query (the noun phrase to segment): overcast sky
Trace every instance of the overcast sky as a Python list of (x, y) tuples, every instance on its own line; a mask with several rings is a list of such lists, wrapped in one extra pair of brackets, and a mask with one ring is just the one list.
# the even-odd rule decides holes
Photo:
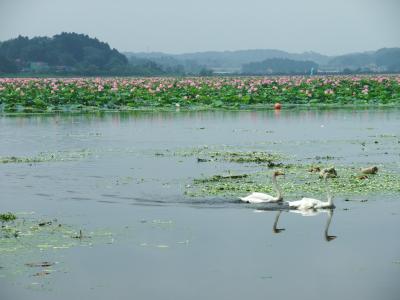
[(325, 54), (338, 54), (377, 49), (383, 47), (400, 47), (400, 0), (248, 0), (244, 1), (224, 0), (116, 0), (109, 1), (95, 0), (0, 0), (0, 41), (22, 35), (31, 37), (44, 35), (51, 36), (62, 31), (84, 33), (108, 43), (113, 47), (121, 51), (159, 51), (171, 53), (177, 53), (213, 50), (229, 50), (271, 48), (285, 50), (291, 52), (315, 51)]

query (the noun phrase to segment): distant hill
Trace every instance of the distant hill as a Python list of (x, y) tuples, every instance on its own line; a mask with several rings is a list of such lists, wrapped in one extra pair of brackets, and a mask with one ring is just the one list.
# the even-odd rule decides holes
[(227, 51), (219, 52), (215, 51), (179, 54), (169, 54), (158, 52), (146, 53), (142, 52), (136, 53), (129, 52), (125, 54), (129, 57), (136, 56), (134, 57), (152, 60), (163, 66), (180, 65), (185, 71), (194, 73), (202, 68), (210, 69), (218, 73), (241, 73), (242, 68), (247, 68), (246, 64), (255, 63), (260, 63), (269, 59), (286, 59), (294, 61), (312, 61), (319, 65), (320, 70), (339, 72), (400, 72), (399, 62), (400, 58), (400, 48), (385, 48), (375, 51), (366, 52), (360, 53), (354, 53), (338, 56), (329, 56), (320, 54), (315, 52), (291, 53), (279, 50), (268, 49)]
[(227, 67), (241, 67), (243, 64), (275, 58), (282, 58), (302, 61), (309, 60), (322, 64), (328, 61), (329, 57), (313, 52), (307, 52), (299, 54), (289, 53), (284, 51), (271, 49), (256, 49), (252, 50), (241, 50), (235, 51), (213, 52), (206, 52), (182, 54), (179, 57), (183, 59), (189, 59), (194, 60), (200, 64), (205, 64), (208, 68), (216, 65), (220, 67), (224, 66)]
[(20, 36), (14, 39), (6, 41), (0, 43), (0, 72), (7, 73), (23, 72), (30, 73), (46, 73), (51, 74), (55, 73), (66, 74), (93, 75), (122, 75), (162, 73), (161, 68), (155, 65), (147, 65), (143, 62), (138, 70), (129, 64), (127, 57), (115, 49), (111, 49), (109, 45), (94, 38), (81, 34), (65, 32), (51, 37), (37, 37), (31, 38)]
[(115, 72), (120, 70), (128, 64), (127, 58), (115, 49), (111, 49), (108, 44), (99, 41), (86, 35), (73, 33), (62, 33), (51, 38), (45, 37), (35, 37), (31, 39), (20, 36), (17, 38), (0, 43), (0, 56), (11, 61), (14, 61), (17, 67), (24, 70), (41, 71), (49, 71), (82, 72), (96, 73), (109, 72)]
[(330, 60), (327, 65), (328, 67), (335, 68), (342, 71), (347, 69), (348, 70), (366, 70), (380, 72), (400, 72), (400, 48), (383, 48), (376, 51), (371, 52), (355, 53), (338, 56), (335, 57)]
[(172, 61), (183, 66), (185, 70), (190, 70), (191, 68), (200, 69), (205, 68), (214, 70), (218, 70), (230, 72), (240, 72), (242, 65), (263, 60), (275, 58), (282, 58), (301, 61), (313, 61), (319, 64), (326, 64), (330, 59), (330, 57), (313, 52), (305, 52), (300, 54), (284, 52), (286, 51), (267, 49), (256, 49), (254, 50), (249, 50), (227, 51), (219, 52), (215, 51), (191, 53), (179, 54), (167, 54), (159, 52), (147, 53), (142, 52), (136, 53), (129, 52), (125, 53), (128, 57), (134, 56), (140, 58), (153, 60), (162, 65), (171, 63)]
[(319, 72), (333, 73), (400, 72), (400, 48), (385, 48), (374, 51), (336, 56), (328, 56), (314, 52), (294, 53), (273, 49), (263, 49), (228, 51), (213, 51), (178, 54), (168, 54), (160, 52), (146, 53), (142, 52), (136, 53), (131, 52), (121, 53), (117, 50), (112, 48), (106, 43), (82, 34), (65, 32), (51, 37), (38, 37), (30, 38), (21, 36), (0, 43), (0, 73), (4, 76), (11, 74), (44, 74), (104, 76), (114, 75), (119, 76), (150, 76), (173, 75), (181, 76), (223, 74), (302, 74), (318, 67)]
[(291, 74), (304, 75), (308, 75), (313, 72), (316, 72), (318, 68), (318, 64), (312, 61), (299, 61), (283, 58), (273, 58), (271, 59), (267, 59), (260, 62), (254, 62), (243, 65), (242, 69), (242, 73), (249, 75), (257, 75), (280, 74), (284, 75)]

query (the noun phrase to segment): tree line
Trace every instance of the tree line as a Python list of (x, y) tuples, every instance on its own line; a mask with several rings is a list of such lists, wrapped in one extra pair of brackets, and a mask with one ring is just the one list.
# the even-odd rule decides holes
[(65, 32), (51, 37), (38, 37), (30, 38), (21, 36), (0, 43), (0, 73), (12, 74), (13, 73), (44, 73), (48, 74), (75, 75), (160, 75), (165, 73), (161, 67), (156, 64), (146, 60), (137, 60), (136, 65), (129, 63), (127, 57), (115, 49), (110, 48), (108, 44), (83, 34), (69, 33)]

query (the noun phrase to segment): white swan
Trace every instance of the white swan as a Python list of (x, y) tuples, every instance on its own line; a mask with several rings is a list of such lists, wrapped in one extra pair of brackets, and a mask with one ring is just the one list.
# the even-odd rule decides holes
[(277, 196), (275, 197), (264, 193), (254, 192), (251, 194), (245, 197), (239, 199), (247, 203), (266, 203), (279, 202), (283, 200), (283, 197), (282, 192), (278, 184), (277, 185), (276, 177), (282, 175), (284, 175), (284, 173), (280, 171), (276, 171), (272, 174), (272, 178), (273, 186), (277, 192)]
[(331, 208), (335, 208), (335, 206), (333, 203), (333, 198), (330, 194), (327, 182), (327, 178), (329, 177), (329, 173), (324, 173), (324, 175), (323, 176), (327, 191), (327, 201), (322, 201), (317, 199), (311, 198), (303, 198), (300, 200), (287, 202), (289, 206), (290, 209), (295, 209), (303, 211), (308, 210), (327, 209)]

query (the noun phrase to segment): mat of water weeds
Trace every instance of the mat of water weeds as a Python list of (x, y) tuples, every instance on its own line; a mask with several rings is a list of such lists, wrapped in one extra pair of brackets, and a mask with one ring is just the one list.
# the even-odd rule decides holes
[[(256, 192), (275, 193), (270, 178), (270, 172), (257, 172), (257, 173), (230, 175), (216, 175), (207, 178), (195, 179), (192, 185), (187, 186), (186, 194), (192, 196), (206, 196), (215, 195), (228, 197), (233, 196), (239, 196), (251, 192), (258, 191)], [(329, 185), (334, 194), (343, 196), (350, 195), (361, 195), (385, 193), (400, 193), (400, 174), (383, 172), (379, 174), (369, 176), (365, 178), (355, 171), (354, 168), (344, 167), (336, 168), (340, 174), (339, 177), (330, 179)], [(326, 186), (318, 176), (314, 174), (304, 174), (308, 168), (300, 167), (297, 171), (287, 172), (287, 177), (279, 181), (284, 194), (292, 196), (319, 195), (326, 192)]]
[[(170, 153), (175, 156), (190, 157), (195, 157), (198, 162), (210, 162), (217, 161), (222, 162), (241, 163), (245, 164), (247, 163), (266, 164), (271, 167), (277, 165), (279, 165), (279, 161), (283, 159), (284, 156), (281, 154), (263, 151), (252, 151), (248, 150), (246, 151), (235, 149), (234, 147), (222, 146), (216, 146), (212, 147), (206, 146), (201, 147), (189, 149), (179, 149)], [(156, 153), (156, 155), (166, 155), (163, 153)]]
[(89, 230), (66, 224), (56, 219), (39, 217), (32, 213), (20, 213), (16, 214), (6, 213), (0, 215), (0, 253), (1, 258), (0, 267), (0, 277), (11, 279), (23, 276), (38, 277), (46, 277), (55, 272), (61, 271), (65, 271), (66, 266), (62, 265), (62, 251), (75, 247), (92, 247), (96, 245), (112, 243), (114, 240), (114, 233), (107, 230)]
[(229, 197), (237, 197), (247, 193), (255, 191), (269, 193), (274, 193), (271, 177), (273, 170), (278, 169), (285, 171), (285, 178), (278, 178), (279, 182), (285, 194), (296, 197), (308, 195), (319, 194), (326, 192), (326, 186), (322, 180), (319, 171), (328, 167), (334, 167), (337, 172), (338, 176), (329, 180), (329, 186), (333, 193), (340, 196), (391, 193), (400, 193), (400, 173), (380, 165), (378, 174), (361, 174), (361, 165), (327, 165), (336, 158), (332, 156), (318, 156), (314, 158), (319, 164), (301, 163), (293, 163), (294, 159), (288, 159), (287, 155), (255, 151), (247, 152), (239, 152), (223, 151), (215, 152), (203, 148), (197, 151), (180, 152), (184, 155), (193, 155), (200, 162), (224, 162), (245, 164), (250, 167), (255, 164), (261, 164), (251, 172), (237, 171), (233, 168), (223, 173), (196, 178), (186, 186), (185, 195), (200, 197), (216, 196)]
[(52, 152), (42, 152), (34, 156), (25, 157), (15, 156), (6, 156), (0, 157), (0, 164), (17, 163), (37, 163), (57, 161), (70, 161), (75, 160), (82, 159), (89, 156), (94, 153), (87, 149), (80, 149), (73, 151), (61, 151), (50, 153)]

